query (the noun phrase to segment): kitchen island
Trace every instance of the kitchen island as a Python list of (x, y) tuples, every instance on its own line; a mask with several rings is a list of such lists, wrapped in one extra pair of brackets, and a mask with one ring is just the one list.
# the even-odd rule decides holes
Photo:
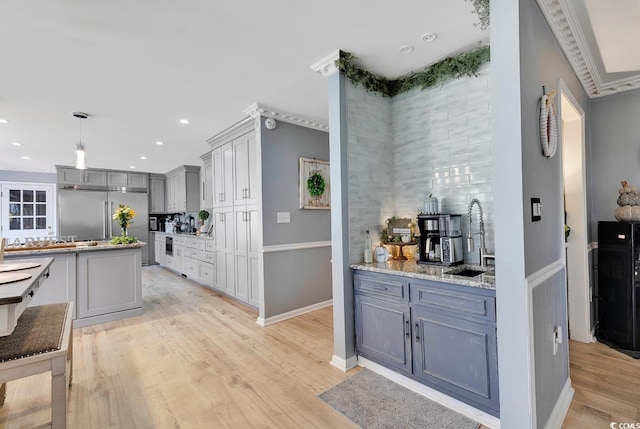
[[(485, 268), (466, 265), (451, 267), (418, 264), (414, 261), (390, 261), (385, 263), (353, 264), (355, 313), (356, 348), (359, 364), (388, 375), (388, 369), (398, 374), (406, 381), (417, 382), (438, 392), (434, 399), (441, 399), (445, 395), (495, 417), (499, 416), (498, 377), (496, 322), (495, 275)], [(467, 414), (475, 417), (472, 408)]]
[(142, 315), (142, 287), (141, 283), (142, 249), (147, 243), (139, 242), (129, 244), (115, 245), (105, 241), (99, 241), (94, 247), (82, 242), (69, 244), (65, 247), (47, 246), (23, 248), (6, 248), (5, 259), (9, 262), (20, 257), (35, 260), (42, 258), (55, 258), (49, 269), (50, 278), (28, 305), (40, 305), (71, 301), (75, 302), (74, 311), (74, 327), (80, 327)]

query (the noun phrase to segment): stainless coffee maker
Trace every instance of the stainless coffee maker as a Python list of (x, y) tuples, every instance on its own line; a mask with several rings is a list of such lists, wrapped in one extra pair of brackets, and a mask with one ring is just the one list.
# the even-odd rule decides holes
[(417, 217), (417, 223), (420, 231), (418, 263), (450, 266), (462, 264), (464, 259), (464, 252), (461, 225), (462, 215), (450, 214), (419, 214)]

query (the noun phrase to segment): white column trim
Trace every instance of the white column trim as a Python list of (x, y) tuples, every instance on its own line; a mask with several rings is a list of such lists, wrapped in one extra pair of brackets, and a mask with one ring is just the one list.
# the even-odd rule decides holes
[(318, 241), (316, 242), (308, 242), (296, 243), (277, 245), (271, 245), (263, 246), (263, 253), (270, 253), (288, 251), (310, 249), (314, 248), (331, 247), (331, 241)]
[(346, 360), (334, 354), (331, 361), (329, 363), (333, 366), (345, 372), (346, 372), (356, 367), (358, 364), (357, 356), (353, 356), (347, 359)]
[(310, 66), (311, 69), (320, 74), (324, 77), (327, 78), (339, 71), (335, 63), (340, 57), (340, 50), (336, 50), (316, 62)]
[(329, 128), (327, 124), (321, 121), (311, 119), (295, 114), (278, 109), (272, 106), (257, 102), (244, 109), (243, 112), (253, 118), (268, 117), (301, 126), (327, 132)]
[(310, 312), (333, 305), (333, 300), (328, 300), (297, 309), (274, 316), (266, 318), (258, 317), (256, 324), (263, 327)]

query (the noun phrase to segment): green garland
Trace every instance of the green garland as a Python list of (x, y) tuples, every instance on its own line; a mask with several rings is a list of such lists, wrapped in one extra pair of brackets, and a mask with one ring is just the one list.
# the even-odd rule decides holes
[(326, 185), (325, 181), (321, 174), (315, 172), (308, 178), (307, 183), (307, 188), (311, 196), (318, 197), (322, 195), (325, 191)]
[(479, 27), (483, 30), (485, 30), (489, 27), (490, 21), (490, 0), (468, 0), (471, 1), (479, 18), (480, 23)]
[(361, 84), (368, 92), (377, 92), (389, 98), (417, 87), (424, 89), (428, 88), (451, 79), (455, 79), (465, 76), (476, 76), (479, 68), (484, 62), (490, 61), (490, 46), (482, 46), (470, 52), (460, 54), (454, 57), (449, 57), (434, 64), (419, 72), (414, 72), (405, 77), (397, 79), (388, 79), (374, 74), (362, 68), (358, 63), (358, 59), (352, 53), (340, 51), (340, 56), (336, 63), (339, 71), (352, 81), (356, 85)]

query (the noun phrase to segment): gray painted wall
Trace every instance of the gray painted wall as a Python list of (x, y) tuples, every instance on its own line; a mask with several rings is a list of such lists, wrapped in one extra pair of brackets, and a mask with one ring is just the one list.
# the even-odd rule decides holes
[(591, 195), (591, 236), (593, 241), (597, 241), (597, 221), (615, 220), (613, 215), (616, 208), (617, 191), (621, 181), (626, 180), (631, 184), (640, 186), (640, 146), (639, 142), (640, 130), (640, 89), (591, 100), (590, 106), (589, 125), (591, 133), (591, 150), (592, 160), (590, 167), (592, 180)]
[[(587, 97), (547, 23), (535, 0), (520, 0), (522, 10), (520, 14), (521, 56), (522, 135), (523, 165), (523, 201), (525, 233), (526, 274), (528, 275), (562, 258), (563, 247), (561, 239), (563, 235), (562, 226), (564, 219), (562, 208), (563, 195), (562, 184), (562, 162), (560, 149), (551, 160), (542, 155), (539, 139), (539, 119), (538, 106), (543, 84), (549, 91), (557, 86), (557, 79), (561, 77), (586, 113), (588, 109)], [(542, 220), (538, 222), (531, 222), (530, 197), (540, 197), (542, 204)]]
[[(262, 197), (263, 222), (262, 229), (264, 246), (322, 241), (331, 240), (330, 210), (299, 210), (298, 188), (299, 178), (299, 158), (303, 157), (329, 160), (329, 138), (328, 133), (279, 121), (275, 130), (268, 130), (264, 125), (264, 121), (260, 121), (261, 125)], [(264, 313), (263, 317), (267, 318), (329, 300), (332, 296), (330, 268), (331, 252), (329, 247), (269, 253), (264, 253)], [(277, 212), (290, 212), (291, 224), (277, 224)]]
[[(329, 161), (329, 133), (279, 121), (275, 130), (268, 130), (261, 120), (262, 177), (263, 246), (318, 241), (329, 241), (331, 237), (330, 228), (330, 210), (299, 210), (299, 158), (303, 157)], [(277, 212), (291, 212), (291, 224), (277, 224)]]
[(28, 172), (24, 171), (0, 170), (0, 181), (4, 181), (36, 183), (56, 183), (57, 179), (56, 173)]
[(265, 311), (265, 317), (270, 317), (332, 299), (331, 282), (331, 251), (330, 247), (269, 253), (264, 253), (265, 297), (264, 307)]

